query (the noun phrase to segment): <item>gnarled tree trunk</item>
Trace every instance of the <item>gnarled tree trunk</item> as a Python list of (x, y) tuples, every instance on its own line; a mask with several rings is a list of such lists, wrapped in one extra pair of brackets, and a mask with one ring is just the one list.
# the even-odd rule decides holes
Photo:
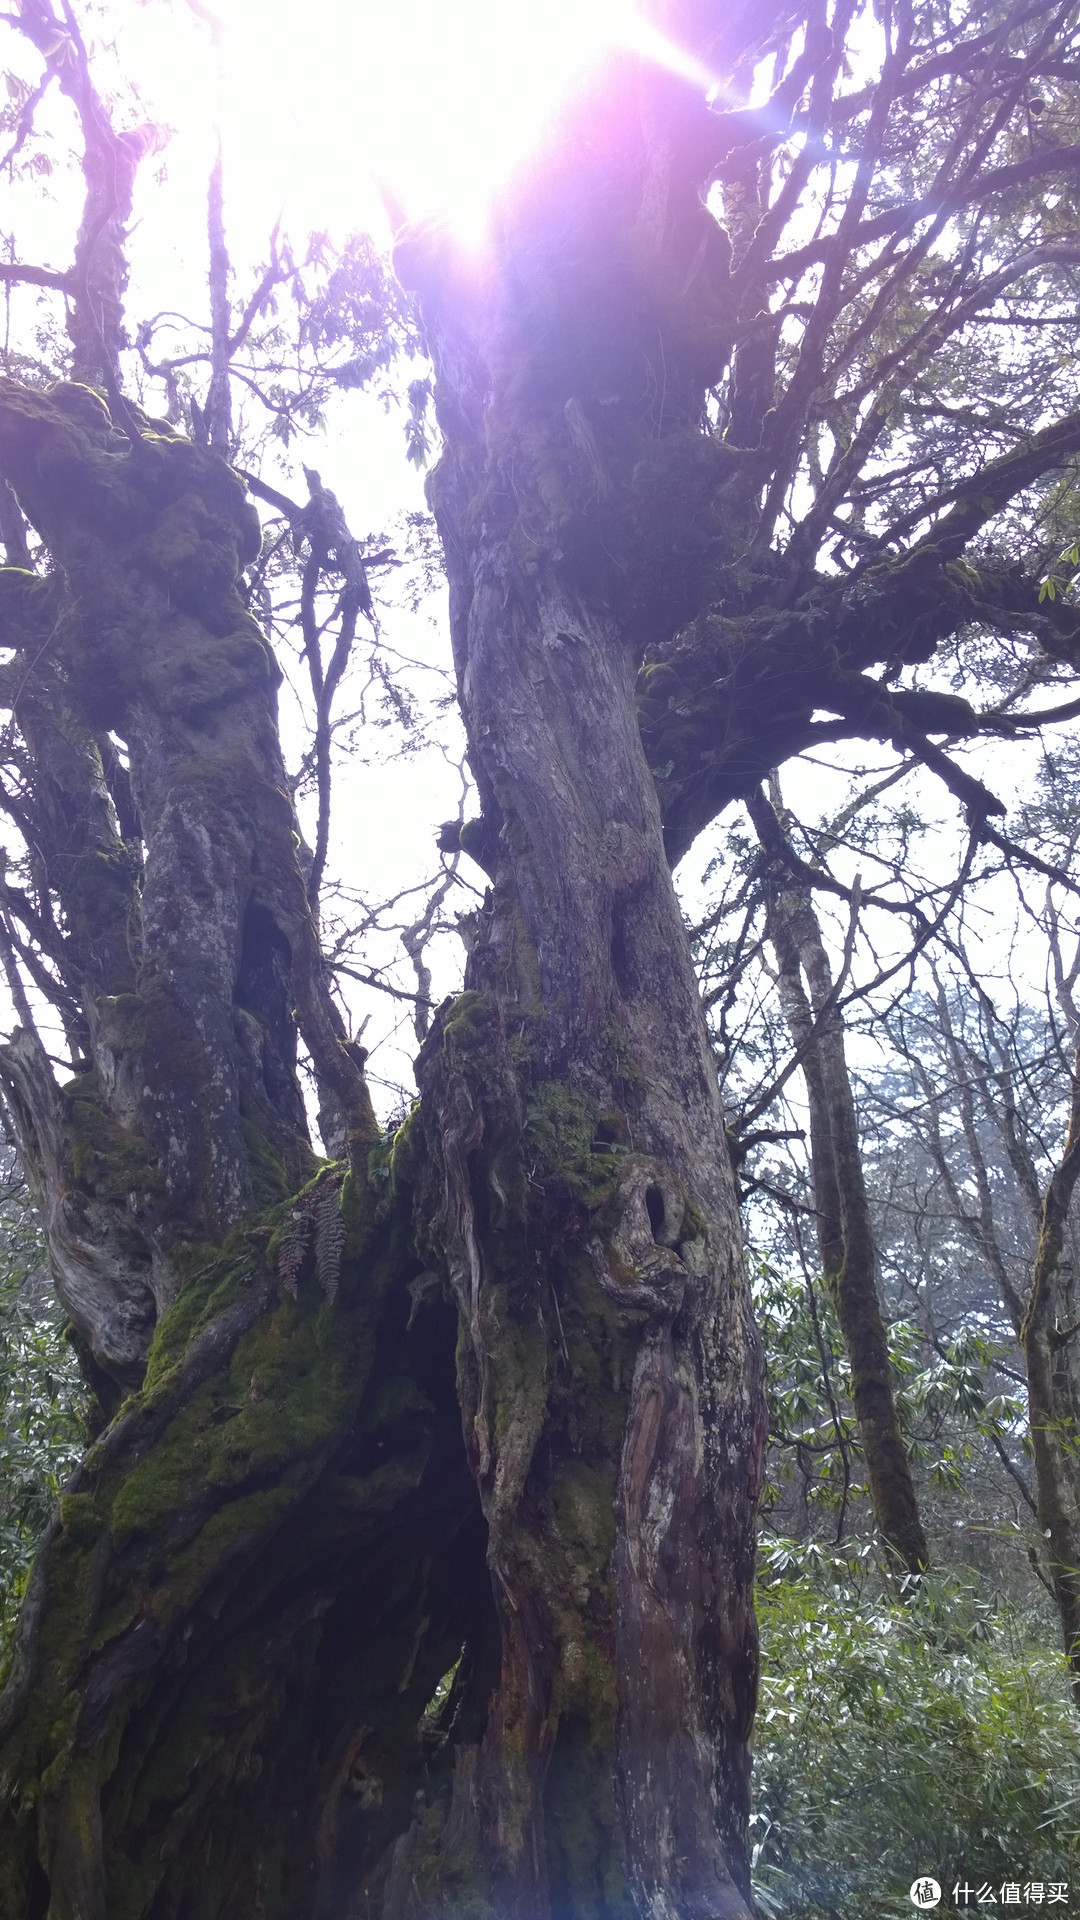
[[(42, 1203), (57, 1280), (109, 1412), (133, 1389), (69, 1486), (36, 1566), (0, 1720), (0, 1900), (25, 1920), (471, 1915), (743, 1920), (751, 1912), (746, 1830), (757, 1651), (749, 1589), (765, 1415), (715, 1075), (635, 711), (636, 668), (703, 604), (724, 547), (728, 455), (700, 432), (704, 396), (729, 332), (726, 248), (697, 194), (704, 165), (684, 136), (696, 110), (672, 76), (628, 60), (602, 116), (569, 125), (560, 167), (507, 202), (500, 242), (473, 266), (436, 235), (406, 242), (403, 271), (421, 288), (447, 448), (433, 490), (451, 575), (454, 654), (484, 818), (465, 836), (491, 875), (464, 994), (439, 1012), (420, 1056), (421, 1107), (392, 1146), (375, 1135), (360, 1067), (328, 1000), (302, 884), (274, 726), (274, 666), (236, 591), (253, 530), (239, 483), (218, 460), (77, 388), (1, 396), (0, 465), (54, 556), (51, 576), (0, 575), (6, 636), (20, 650), (6, 687), (38, 785), (29, 835), (56, 918), (35, 928), (85, 1073), (58, 1089), (29, 1021), (0, 1059), (0, 1075)], [(312, 1156), (295, 1076), (297, 1026), (319, 1079), (330, 1165)], [(6, 894), (11, 947), (21, 902)]]

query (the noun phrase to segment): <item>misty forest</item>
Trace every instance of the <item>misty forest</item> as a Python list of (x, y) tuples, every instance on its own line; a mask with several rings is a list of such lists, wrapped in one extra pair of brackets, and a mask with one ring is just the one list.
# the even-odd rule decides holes
[(655, 0), (545, 9), (416, 6), (397, 54), (378, 0), (328, 21), (169, 0), (17, 0), (0, 17), (0, 813), (0, 1916), (5, 1920), (816, 1920), (1080, 1906), (1080, 15), (1076, 0)]

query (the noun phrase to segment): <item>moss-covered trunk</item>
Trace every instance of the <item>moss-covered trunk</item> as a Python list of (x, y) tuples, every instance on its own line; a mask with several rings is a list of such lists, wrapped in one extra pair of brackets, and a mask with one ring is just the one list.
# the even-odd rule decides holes
[[(133, 1388), (69, 1485), (35, 1566), (0, 1712), (0, 1907), (15, 1920), (160, 1920), (416, 1914), (743, 1916), (749, 1911), (745, 1830), (756, 1661), (749, 1586), (763, 1429), (759, 1377), (715, 1079), (635, 715), (633, 604), (514, 524), (478, 536), (472, 512), (487, 488), (494, 509), (506, 471), (470, 442), (452, 444), (438, 486), (455, 590), (455, 642), (485, 814), (472, 842), (494, 869), (465, 993), (439, 1013), (421, 1058), (422, 1108), (392, 1145), (376, 1137), (359, 1066), (329, 1003), (304, 898), (274, 722), (274, 668), (236, 593), (249, 525), (240, 485), (215, 459), (142, 423), (135, 442), (85, 387), (37, 393), (0, 392), (0, 463), (51, 548), (52, 574), (0, 573), (0, 608), (16, 657), (5, 684), (24, 752), (45, 965), (83, 1071), (58, 1086), (30, 1015), (0, 1055), (0, 1077), (42, 1207), (56, 1280), (107, 1413)], [(346, 1159), (320, 1165), (309, 1146), (294, 1065), (300, 1027)]]
[(448, 558), (455, 665), (483, 813), (462, 840), (490, 877), (462, 998), (440, 1014), (421, 1056), (422, 1115), (430, 1155), (427, 1230), (448, 1267), (462, 1325), (458, 1372), (468, 1456), (482, 1498), (501, 1625), (501, 1678), (478, 1751), (460, 1755), (451, 1796), (402, 1842), (402, 1916), (449, 1912), (448, 1877), (487, 1915), (743, 1916), (750, 1906), (746, 1826), (757, 1647), (750, 1601), (754, 1518), (764, 1434), (760, 1378), (716, 1078), (634, 704), (639, 663), (700, 606), (729, 534), (722, 505), (725, 451), (700, 432), (708, 374), (725, 326), (726, 264), (678, 133), (690, 102), (680, 85), (627, 61), (608, 95), (560, 128), (559, 160), (508, 195), (487, 249), (469, 254), (438, 230), (412, 231), (399, 246), (399, 270), (421, 297), (446, 445), (431, 494)]
[[(444, 1767), (445, 1713), (460, 1730), (481, 1715), (496, 1647), (481, 1511), (465, 1459), (454, 1379), (454, 1313), (411, 1253), (415, 1140), (380, 1147), (361, 1069), (328, 993), (306, 897), (275, 725), (276, 665), (239, 595), (239, 570), (258, 533), (241, 484), (219, 460), (129, 414), (121, 431), (91, 389), (63, 384), (50, 394), (0, 387), (0, 468), (49, 549), (51, 571), (0, 570), (0, 623), (13, 657), (2, 670), (28, 848), (25, 887), (0, 882), (5, 955), (23, 1024), (0, 1051), (0, 1084), (40, 1206), (56, 1283), (108, 1423), (67, 1488), (36, 1562), (0, 1706), (0, 1911), (12, 1920), (163, 1920), (244, 1912), (291, 1919), (377, 1909), (393, 1841)], [(17, 955), (60, 1018), (77, 1073), (60, 1083), (13, 966)], [(310, 1145), (295, 1063), (304, 1038), (322, 1091), (323, 1133), (344, 1156), (321, 1164)]]
[[(217, 460), (127, 414), (119, 430), (87, 388), (0, 395), (0, 464), (54, 555), (50, 576), (0, 575), (0, 611), (19, 657), (6, 682), (31, 774), (47, 968), (84, 1072), (58, 1089), (30, 1020), (0, 1057), (0, 1075), (43, 1206), (58, 1283), (106, 1400), (134, 1389), (70, 1486), (35, 1570), (0, 1719), (0, 1903), (20, 1920), (376, 1920), (468, 1915), (474, 1920), (745, 1920), (751, 1911), (746, 1829), (757, 1654), (750, 1591), (765, 1412), (715, 1075), (634, 704), (639, 664), (707, 603), (717, 566), (734, 561), (743, 521), (725, 511), (730, 455), (701, 429), (706, 392), (731, 340), (726, 242), (699, 200), (703, 108), (672, 75), (627, 57), (564, 128), (560, 163), (510, 197), (489, 251), (468, 257), (432, 231), (404, 243), (401, 268), (421, 291), (446, 445), (432, 493), (448, 555), (459, 689), (483, 811), (463, 837), (490, 875), (464, 993), (440, 1011), (420, 1056), (421, 1108), (392, 1146), (375, 1137), (360, 1066), (329, 1001), (301, 882), (274, 723), (274, 667), (236, 592), (251, 528), (240, 485)], [(297, 1026), (317, 1071), (330, 1164), (312, 1156), (295, 1080)]]

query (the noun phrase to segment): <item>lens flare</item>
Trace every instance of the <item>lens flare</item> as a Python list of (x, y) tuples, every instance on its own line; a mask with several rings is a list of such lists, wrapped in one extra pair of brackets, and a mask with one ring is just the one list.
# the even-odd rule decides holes
[(482, 232), (493, 195), (537, 148), (569, 96), (613, 50), (628, 50), (683, 77), (705, 96), (716, 84), (705, 66), (664, 37), (629, 0), (546, 0), (543, 10), (527, 10), (500, 0), (386, 0), (310, 0), (302, 7), (279, 0), (189, 0), (189, 10), (168, 11), (151, 3), (131, 9), (124, 35), (127, 59), (146, 79), (148, 106), (180, 131), (168, 165), (184, 165), (178, 144), (199, 152), (192, 171), (202, 168), (220, 119), (224, 141), (230, 222), (264, 234), (281, 212), (294, 233), (305, 228), (344, 232), (387, 225), (376, 183), (382, 183), (404, 219), (440, 216), (465, 240)]

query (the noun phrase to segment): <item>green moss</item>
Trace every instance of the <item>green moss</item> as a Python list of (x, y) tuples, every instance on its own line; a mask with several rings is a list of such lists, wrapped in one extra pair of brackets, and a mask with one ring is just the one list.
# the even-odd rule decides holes
[(390, 1164), (393, 1181), (401, 1188), (414, 1187), (419, 1177), (423, 1162), (425, 1149), (420, 1105), (417, 1101), (393, 1137), (390, 1153)]
[(148, 1403), (168, 1384), (198, 1333), (221, 1313), (253, 1281), (248, 1263), (219, 1256), (191, 1275), (172, 1304), (158, 1323), (149, 1353), (141, 1398)]
[(262, 638), (253, 622), (250, 631), (237, 630), (224, 641), (215, 638), (200, 646), (188, 645), (181, 661), (162, 662), (157, 677), (162, 692), (169, 687), (172, 707), (186, 718), (196, 720), (207, 712), (248, 696), (259, 683), (276, 678)]
[(50, 1602), (43, 1618), (36, 1649), (40, 1677), (31, 1694), (29, 1708), (19, 1729), (19, 1743), (23, 1759), (21, 1788), (24, 1800), (34, 1798), (53, 1784), (65, 1768), (81, 1704), (72, 1682), (85, 1654), (92, 1628), (96, 1586), (92, 1571), (106, 1523), (90, 1495), (67, 1496), (62, 1525), (49, 1550), (48, 1570)]
[(417, 1911), (453, 1915), (455, 1920), (499, 1920), (498, 1912), (484, 1894), (485, 1862), (474, 1852), (460, 1832), (448, 1840), (449, 1791), (432, 1804), (418, 1809), (406, 1842), (409, 1880), (418, 1897)]
[(524, 1321), (506, 1320), (497, 1331), (489, 1327), (488, 1338), (495, 1385), (494, 1433), (499, 1448), (504, 1451), (532, 1433), (542, 1413), (547, 1397), (547, 1338), (541, 1322), (531, 1317)]
[(202, 1385), (144, 1459), (125, 1477), (112, 1499), (110, 1522), (114, 1548), (121, 1548), (132, 1535), (150, 1529), (165, 1516), (177, 1513), (193, 1494), (193, 1475), (200, 1477), (206, 1459), (201, 1434), (209, 1426), (215, 1398), (213, 1381)]
[(103, 392), (85, 382), (59, 381), (49, 389), (48, 398), (53, 407), (91, 432), (108, 435), (112, 430), (112, 422)]
[[(221, 1887), (209, 1867), (210, 1853), (191, 1883), (180, 1860), (160, 1845), (157, 1823), (163, 1809), (189, 1808), (215, 1789), (211, 1783), (235, 1778), (236, 1762), (254, 1749), (257, 1716), (273, 1713), (280, 1686), (279, 1677), (267, 1669), (265, 1640), (256, 1632), (230, 1637), (227, 1661), (212, 1660), (190, 1683), (170, 1715), (166, 1738), (159, 1721), (151, 1716), (136, 1763), (129, 1752), (122, 1774), (110, 1784), (111, 1830), (125, 1836), (124, 1848), (107, 1848), (106, 1863), (110, 1920), (141, 1920), (154, 1908), (156, 1891), (167, 1876), (173, 1896), (169, 1911), (182, 1911), (185, 1920), (221, 1915)], [(180, 1909), (176, 1907), (177, 1889), (182, 1889)]]
[(0, 1831), (0, 1913), (20, 1915), (30, 1911), (30, 1890), (36, 1872), (37, 1854), (34, 1825), (30, 1820), (17, 1824), (9, 1818)]
[(60, 1515), (64, 1537), (69, 1545), (76, 1547), (90, 1547), (101, 1533), (103, 1517), (94, 1494), (89, 1492), (63, 1495), (60, 1502)]
[(146, 1039), (146, 1011), (142, 997), (135, 993), (125, 993), (116, 995), (98, 997), (95, 1007), (102, 1036), (107, 1046), (117, 1053), (141, 1049)]
[[(75, 938), (88, 941), (92, 946), (107, 939), (118, 952), (126, 947), (126, 936), (137, 901), (140, 860), (139, 850), (120, 841), (109, 847), (81, 847), (76, 858), (67, 861), (63, 893), (65, 914)], [(114, 1041), (108, 1022), (109, 1000), (98, 1000), (99, 1017), (104, 1013), (104, 1033), (105, 1043), (118, 1047), (132, 1044), (121, 1032)], [(126, 971), (134, 973), (130, 960)], [(123, 995), (125, 1001), (134, 997)]]
[(260, 1128), (251, 1120), (241, 1118), (240, 1125), (247, 1156), (248, 1172), (253, 1199), (260, 1209), (268, 1208), (288, 1198), (291, 1184), (284, 1161), (268, 1140)]
[(338, 1201), (339, 1209), (346, 1228), (348, 1253), (354, 1258), (359, 1256), (374, 1225), (378, 1204), (371, 1180), (358, 1179), (351, 1167), (344, 1175)]
[(570, 1911), (577, 1907), (583, 1888), (593, 1889), (597, 1912), (615, 1915), (633, 1910), (621, 1842), (621, 1827), (610, 1760), (613, 1732), (573, 1716), (564, 1724), (548, 1769), (545, 1797), (550, 1853), (549, 1865), (553, 1910)]
[(557, 1528), (563, 1541), (573, 1549), (575, 1559), (593, 1576), (607, 1567), (615, 1545), (615, 1527), (610, 1473), (602, 1473), (577, 1457), (565, 1461), (554, 1485), (552, 1503)]
[(456, 997), (447, 1012), (443, 1027), (443, 1049), (448, 1055), (456, 1052), (470, 1054), (489, 1044), (487, 1031), (492, 1019), (492, 1010), (484, 995), (474, 990), (467, 990)]
[(243, 1547), (266, 1535), (295, 1508), (298, 1487), (306, 1483), (306, 1476), (300, 1470), (284, 1476), (276, 1486), (245, 1494), (212, 1513), (195, 1538), (166, 1562), (162, 1594), (155, 1609), (158, 1617), (168, 1621), (184, 1616), (222, 1567), (234, 1559)]
[(145, 1140), (114, 1122), (104, 1109), (96, 1070), (73, 1079), (61, 1089), (68, 1160), (79, 1183), (104, 1199), (124, 1201), (130, 1193), (153, 1194), (164, 1190), (163, 1176), (151, 1157)]
[(103, 1525), (100, 1520), (95, 1532), (91, 1534), (88, 1515), (79, 1513), (76, 1532), (69, 1536), (63, 1529), (52, 1544), (49, 1570), (54, 1598), (43, 1623), (40, 1638), (40, 1654), (60, 1675), (70, 1676), (80, 1659), (90, 1627), (92, 1603), (88, 1574), (94, 1545)]
[(591, 1156), (599, 1115), (596, 1103), (574, 1088), (560, 1081), (545, 1081), (533, 1090), (525, 1121), (525, 1150), (547, 1169), (578, 1167), (587, 1164)]
[(600, 1038), (602, 1059), (605, 1070), (616, 1089), (634, 1099), (648, 1088), (648, 1081), (640, 1066), (628, 1035), (615, 1018), (609, 1018), (604, 1024)]
[(571, 1420), (577, 1435), (577, 1452), (590, 1462), (619, 1460), (625, 1428), (628, 1392), (637, 1354), (636, 1334), (619, 1324), (616, 1310), (601, 1289), (582, 1246), (578, 1242), (567, 1249), (559, 1284), (560, 1320), (566, 1365), (553, 1391), (554, 1402), (564, 1420)]
[[(360, 1265), (365, 1239), (350, 1247), (344, 1259), (352, 1271), (332, 1305), (318, 1289), (303, 1289), (298, 1299), (285, 1294), (240, 1338), (227, 1364), (193, 1393), (152, 1448), (112, 1492), (111, 1526), (115, 1546), (170, 1525), (188, 1509), (205, 1534), (207, 1501), (222, 1504), (264, 1490), (270, 1481), (288, 1488), (293, 1467), (303, 1476), (352, 1420), (370, 1370), (374, 1321), (382, 1291), (399, 1270), (398, 1247), (392, 1233), (379, 1258)], [(151, 1352), (141, 1402), (149, 1408), (170, 1387), (191, 1344), (253, 1281), (249, 1260), (236, 1255), (210, 1264), (190, 1281), (160, 1323)], [(285, 1211), (316, 1192), (332, 1170), (324, 1168)], [(216, 1551), (208, 1535), (210, 1561)]]
[(114, 1496), (111, 1519), (114, 1546), (121, 1546), (136, 1533), (149, 1533), (211, 1488), (226, 1493), (282, 1471), (291, 1462), (308, 1460), (340, 1430), (356, 1397), (354, 1343), (322, 1311), (286, 1297), (238, 1342), (226, 1374), (216, 1375), (194, 1393), (149, 1454), (130, 1472)]
[(555, 1192), (563, 1191), (593, 1210), (600, 1209), (615, 1191), (621, 1147), (617, 1136), (627, 1133), (625, 1118), (615, 1112), (600, 1109), (592, 1099), (562, 1081), (544, 1081), (535, 1086), (527, 1109), (523, 1137), (524, 1162), (530, 1182)]

